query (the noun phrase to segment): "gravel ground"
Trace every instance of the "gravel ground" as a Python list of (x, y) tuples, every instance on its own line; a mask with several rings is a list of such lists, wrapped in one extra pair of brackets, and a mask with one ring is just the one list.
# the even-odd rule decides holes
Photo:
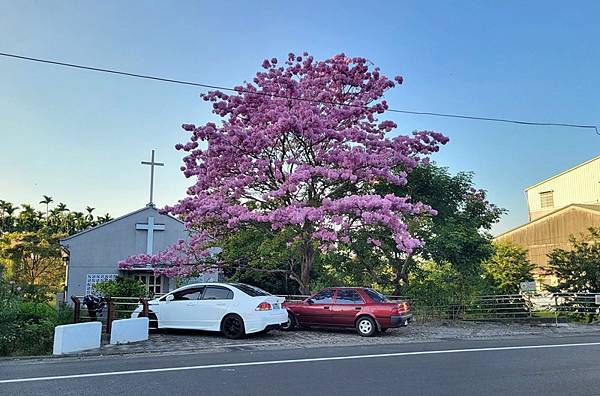
[(266, 334), (255, 334), (239, 340), (230, 340), (216, 333), (196, 331), (170, 330), (163, 330), (151, 333), (148, 341), (130, 344), (116, 345), (105, 344), (98, 350), (81, 353), (77, 356), (92, 356), (122, 354), (157, 353), (213, 352), (239, 350), (257, 350), (303, 348), (312, 348), (322, 346), (347, 345), (395, 344), (418, 342), (427, 342), (457, 340), (488, 339), (515, 337), (541, 336), (556, 337), (585, 334), (600, 334), (600, 326), (576, 324), (540, 325), (505, 323), (444, 322), (421, 324), (411, 324), (408, 328), (390, 329), (384, 334), (367, 338), (358, 336), (353, 330), (324, 329), (299, 330), (290, 332), (272, 331)]

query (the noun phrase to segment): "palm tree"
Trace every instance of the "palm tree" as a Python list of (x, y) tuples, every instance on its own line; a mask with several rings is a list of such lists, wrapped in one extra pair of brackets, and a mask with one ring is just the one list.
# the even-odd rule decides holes
[(17, 218), (17, 226), (20, 231), (37, 231), (41, 226), (41, 221), (42, 213), (34, 209), (31, 205), (27, 204), (22, 204), (21, 207), (22, 208)]
[(103, 216), (98, 216), (97, 219), (98, 224), (101, 224), (109, 221), (113, 219), (109, 213), (107, 213)]
[(0, 200), (0, 234), (2, 233), (5, 227), (4, 225), (5, 221), (4, 219), (4, 215), (6, 208), (7, 204), (10, 204), (6, 201), (2, 200)]
[(11, 217), (12, 217), (13, 213), (19, 208), (12, 206), (12, 204), (11, 203), (7, 203), (4, 209), (8, 216)]
[(88, 216), (86, 217), (93, 219), (93, 217), (92, 213), (95, 209), (95, 208), (88, 206), (87, 205), (85, 209), (88, 213)]
[(43, 195), (43, 200), (38, 203), (43, 204), (47, 205), (46, 206), (46, 219), (48, 216), (49, 205), (52, 201), (53, 203), (53, 198), (49, 196), (45, 195)]
[(6, 201), (0, 201), (0, 208), (1, 212), (0, 221), (0, 233), (5, 232), (13, 232), (15, 229), (15, 219), (13, 215), (18, 208), (14, 206), (10, 202)]
[(69, 210), (65, 204), (61, 202), (56, 206), (56, 209), (60, 212), (68, 211)]

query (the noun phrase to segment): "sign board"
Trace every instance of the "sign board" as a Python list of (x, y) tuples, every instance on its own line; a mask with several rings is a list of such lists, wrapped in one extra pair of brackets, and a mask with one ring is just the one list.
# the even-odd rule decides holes
[(520, 283), (520, 290), (523, 292), (535, 292), (537, 288), (536, 286), (536, 282), (534, 281), (526, 281)]
[(596, 294), (595, 297), (595, 303), (596, 305), (600, 305), (600, 294)]

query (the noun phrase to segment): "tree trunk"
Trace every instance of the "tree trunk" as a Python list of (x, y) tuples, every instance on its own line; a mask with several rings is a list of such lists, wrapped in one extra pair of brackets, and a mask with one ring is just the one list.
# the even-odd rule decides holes
[(399, 296), (405, 293), (409, 285), (409, 279), (408, 275), (413, 261), (412, 258), (412, 254), (410, 254), (402, 261), (397, 260), (395, 265), (396, 275), (394, 282), (394, 295)]
[(310, 280), (310, 272), (312, 268), (314, 262), (315, 256), (315, 252), (310, 241), (306, 241), (302, 249), (299, 287), (300, 293), (306, 295), (310, 294), (310, 290), (309, 286)]

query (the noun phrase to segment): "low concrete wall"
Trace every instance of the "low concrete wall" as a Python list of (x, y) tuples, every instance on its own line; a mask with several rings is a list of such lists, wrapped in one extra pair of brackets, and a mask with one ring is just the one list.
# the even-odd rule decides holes
[(149, 324), (149, 320), (146, 316), (141, 318), (137, 318), (117, 320), (112, 322), (110, 340), (110, 344), (120, 344), (148, 340)]
[(58, 355), (92, 349), (101, 347), (101, 340), (102, 322), (88, 322), (77, 324), (63, 325), (55, 327), (53, 354)]

